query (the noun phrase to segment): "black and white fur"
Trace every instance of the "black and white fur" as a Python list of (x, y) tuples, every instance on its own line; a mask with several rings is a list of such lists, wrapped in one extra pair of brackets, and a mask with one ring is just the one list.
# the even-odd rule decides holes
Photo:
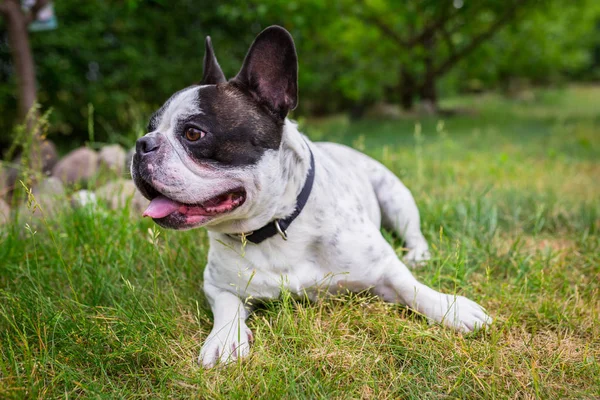
[[(380, 232), (381, 224), (403, 236), (409, 251), (405, 258), (408, 263), (419, 263), (429, 259), (428, 245), (420, 230), (419, 212), (410, 192), (397, 177), (380, 163), (357, 151), (339, 144), (310, 142), (285, 115), (297, 104), (297, 59), (292, 37), (281, 27), (269, 27), (256, 38), (237, 77), (226, 81), (207, 38), (203, 82), (176, 93), (152, 118), (148, 134), (141, 139), (132, 164), (132, 175), (140, 190), (151, 200), (161, 195), (183, 204), (200, 204), (221, 193), (242, 188), (246, 196), (243, 204), (229, 212), (213, 216), (192, 218), (177, 213), (155, 221), (168, 228), (185, 229), (206, 226), (210, 240), (209, 260), (204, 273), (204, 290), (214, 315), (214, 325), (201, 350), (199, 360), (206, 367), (245, 356), (249, 351), (252, 334), (245, 322), (250, 312), (249, 299), (270, 299), (278, 297), (282, 289), (314, 298), (320, 290), (336, 292), (342, 289), (357, 291), (369, 289), (386, 301), (405, 304), (432, 320), (461, 332), (469, 332), (490, 325), (491, 319), (479, 305), (465, 297), (440, 293), (417, 281)], [(316, 175), (312, 192), (304, 209), (287, 230), (288, 240), (276, 235), (257, 245), (249, 242), (244, 246), (234, 234), (251, 232), (276, 219), (284, 218), (292, 213), (310, 167), (310, 149), (314, 155)], [(197, 142), (187, 142), (182, 133), (191, 124), (207, 134)]]

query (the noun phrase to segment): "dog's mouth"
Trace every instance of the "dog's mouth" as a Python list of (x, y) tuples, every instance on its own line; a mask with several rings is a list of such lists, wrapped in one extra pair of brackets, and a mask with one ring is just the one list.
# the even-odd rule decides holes
[(143, 214), (144, 217), (150, 217), (156, 220), (165, 218), (175, 214), (182, 216), (191, 221), (203, 217), (212, 217), (231, 212), (242, 205), (246, 199), (246, 191), (242, 188), (236, 188), (213, 197), (201, 203), (193, 204), (187, 204), (179, 202), (161, 194), (153, 198)]

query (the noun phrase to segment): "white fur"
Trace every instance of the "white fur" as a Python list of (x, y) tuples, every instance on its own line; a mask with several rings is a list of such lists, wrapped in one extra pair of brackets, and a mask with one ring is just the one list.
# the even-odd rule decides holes
[(190, 204), (201, 203), (219, 194), (241, 187), (246, 189), (246, 202), (230, 213), (215, 218), (206, 226), (212, 226), (214, 231), (227, 232), (247, 232), (259, 228), (269, 222), (274, 214), (291, 214), (294, 206), (292, 202), (288, 202), (283, 207), (277, 203), (286, 190), (285, 187), (272, 185), (273, 182), (280, 182), (283, 178), (280, 171), (280, 151), (268, 150), (257, 165), (240, 168), (221, 169), (199, 164), (189, 157), (180, 141), (175, 136), (176, 123), (190, 115), (203, 113), (196, 101), (201, 86), (187, 89), (175, 94), (166, 105), (156, 130), (146, 135), (160, 134), (166, 138), (169, 146), (163, 146), (165, 156), (156, 161), (157, 165), (149, 164), (148, 169), (153, 171), (151, 184), (163, 194), (179, 202)]
[[(251, 299), (270, 299), (278, 297), (282, 289), (314, 298), (322, 289), (333, 293), (345, 288), (354, 291), (369, 289), (387, 301), (405, 304), (434, 321), (465, 333), (489, 325), (492, 320), (479, 305), (461, 296), (442, 294), (418, 282), (380, 233), (380, 222), (391, 227), (404, 237), (410, 250), (407, 257), (410, 262), (422, 262), (429, 258), (428, 246), (420, 230), (419, 214), (412, 195), (398, 179), (382, 165), (363, 154), (344, 146), (327, 143), (312, 143), (298, 132), (296, 125), (286, 120), (280, 151), (267, 152), (256, 166), (244, 170), (234, 177), (195, 171), (196, 177), (186, 174), (182, 181), (191, 195), (210, 189), (216, 180), (237, 180), (244, 183), (248, 196), (245, 204), (231, 214), (208, 226), (210, 241), (209, 259), (204, 274), (204, 288), (215, 318), (214, 327), (201, 350), (200, 363), (209, 368), (220, 362), (227, 362), (248, 354), (252, 334), (244, 322), (249, 314)], [(276, 235), (257, 245), (250, 242), (243, 248), (241, 241), (226, 234), (252, 231), (277, 218), (282, 218), (290, 214), (307, 175), (310, 157), (308, 145), (314, 154), (316, 167), (314, 187), (305, 208), (288, 229), (288, 242)]]

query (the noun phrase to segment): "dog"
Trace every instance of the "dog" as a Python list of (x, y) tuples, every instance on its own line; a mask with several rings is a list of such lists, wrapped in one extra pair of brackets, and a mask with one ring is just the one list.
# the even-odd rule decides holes
[(493, 321), (481, 306), (465, 297), (440, 293), (417, 281), (380, 232), (381, 225), (401, 235), (409, 250), (404, 258), (408, 264), (423, 263), (430, 257), (427, 242), (421, 232), (419, 212), (411, 193), (397, 177), (379, 162), (353, 149), (339, 144), (311, 142), (286, 115), (296, 107), (298, 99), (297, 77), (298, 63), (294, 40), (283, 27), (271, 26), (260, 33), (251, 46), (237, 75), (228, 81), (219, 66), (210, 39), (206, 37), (203, 78), (200, 83), (177, 92), (151, 117), (146, 134), (137, 140), (131, 170), (134, 183), (150, 202), (144, 214), (164, 228), (183, 230), (204, 226), (208, 231), (210, 246), (204, 276), (204, 292), (214, 315), (214, 325), (200, 351), (199, 362), (207, 368), (238, 359), (249, 354), (253, 334), (245, 323), (252, 309), (248, 299), (274, 299), (284, 290), (314, 300), (320, 291), (335, 293), (341, 290), (360, 291), (369, 290), (385, 301), (404, 304), (433, 321), (464, 333), (487, 327)]

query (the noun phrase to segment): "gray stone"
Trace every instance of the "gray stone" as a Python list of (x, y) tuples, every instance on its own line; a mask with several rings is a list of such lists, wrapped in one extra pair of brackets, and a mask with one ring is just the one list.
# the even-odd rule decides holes
[(122, 175), (124, 171), (125, 164), (127, 155), (124, 149), (120, 146), (115, 144), (115, 145), (104, 146), (99, 153), (99, 163), (101, 167), (104, 167), (117, 174), (118, 175)]
[(7, 224), (10, 219), (10, 208), (9, 206), (4, 200), (0, 199), (0, 226)]
[(149, 204), (149, 200), (143, 197), (141, 193), (137, 189), (133, 181), (125, 179), (119, 179), (119, 180), (111, 182), (101, 187), (96, 190), (96, 195), (98, 199), (106, 202), (107, 206), (112, 209), (120, 209), (125, 207), (129, 204), (134, 213), (141, 214)]
[(32, 193), (36, 198), (40, 198), (50, 196), (54, 197), (61, 196), (65, 195), (65, 189), (63, 184), (59, 178), (51, 176), (44, 179), (32, 189)]
[(32, 189), (33, 201), (29, 203), (29, 199), (19, 207), (19, 213), (21, 216), (37, 218), (44, 216), (50, 218), (58, 213), (69, 204), (66, 200), (65, 189), (61, 181), (55, 177), (48, 177), (43, 180)]
[(71, 203), (74, 207), (78, 207), (95, 206), (97, 203), (97, 199), (96, 195), (92, 192), (87, 190), (80, 190), (76, 192), (71, 196)]
[(43, 167), (43, 172), (48, 175), (52, 170), (58, 161), (58, 153), (54, 144), (50, 141), (44, 140), (41, 145), (41, 155), (43, 159), (42, 165)]
[(70, 185), (83, 182), (88, 181), (97, 173), (98, 165), (98, 154), (94, 151), (86, 147), (82, 147), (72, 151), (59, 161), (53, 169), (52, 175), (60, 179), (65, 184)]
[(15, 188), (19, 174), (21, 162), (21, 156), (19, 156), (12, 161), (11, 161), (9, 166), (5, 169), (5, 185), (7, 193), (5, 197), (10, 198)]
[[(23, 155), (19, 155), (10, 162), (4, 173), (4, 182), (0, 176), (0, 199), (1, 198), (8, 198), (12, 195), (12, 191), (19, 186), (19, 181), (28, 167), (23, 166)], [(58, 160), (58, 154), (55, 146), (50, 140), (44, 140), (40, 146), (40, 155), (42, 159), (41, 167), (44, 175), (49, 175), (56, 164)], [(29, 167), (40, 168), (40, 163), (38, 162), (28, 162)], [(29, 179), (37, 180), (37, 176), (29, 173)], [(3, 173), (0, 170), (0, 175)]]

